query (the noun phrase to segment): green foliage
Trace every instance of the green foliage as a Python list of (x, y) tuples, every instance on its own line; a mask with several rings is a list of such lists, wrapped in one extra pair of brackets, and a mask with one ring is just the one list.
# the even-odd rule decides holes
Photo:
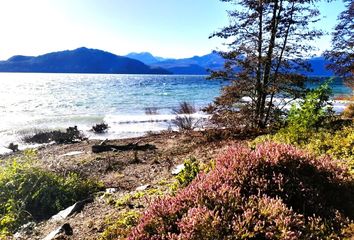
[[(144, 197), (159, 196), (163, 195), (163, 193), (160, 189), (152, 188), (153, 189), (149, 189), (142, 191), (134, 192), (125, 194), (121, 197), (114, 201), (115, 202), (115, 206), (119, 208), (123, 208), (127, 206), (129, 207), (130, 206), (134, 205), (134, 201), (138, 200)], [(114, 202), (110, 199), (108, 199), (109, 202)]]
[(74, 173), (70, 173), (65, 176), (60, 176), (35, 166), (35, 161), (34, 152), (29, 152), (24, 158), (18, 159), (14, 159), (5, 166), (0, 169), (0, 212), (2, 213), (0, 219), (0, 235), (8, 234), (14, 231), (19, 226), (27, 221), (32, 220), (36, 221), (45, 219), (76, 202), (86, 198), (101, 186), (92, 180), (84, 180)]
[(183, 188), (189, 185), (198, 174), (200, 171), (200, 165), (198, 161), (194, 157), (190, 157), (189, 159), (184, 160), (184, 168), (176, 177), (176, 181), (171, 187), (173, 191), (175, 191), (180, 188)]
[(108, 221), (108, 225), (102, 234), (101, 239), (102, 240), (104, 240), (125, 239), (128, 234), (129, 234), (132, 227), (136, 226), (140, 217), (140, 212), (131, 210), (121, 213), (118, 219), (110, 220)]
[(296, 104), (292, 105), (287, 118), (287, 126), (279, 131), (278, 137), (283, 137), (283, 141), (287, 143), (299, 143), (306, 142), (308, 137), (315, 131), (316, 131), (321, 127), (323, 127), (326, 121), (332, 113), (332, 110), (328, 102), (331, 91), (328, 81), (319, 87), (313, 90), (309, 91), (302, 102), (297, 106)]
[(354, 125), (345, 127), (344, 128), (334, 132), (323, 131), (315, 133), (311, 138), (309, 138), (308, 144), (301, 146), (319, 155), (327, 154), (331, 156), (336, 159), (345, 160), (345, 162), (348, 166), (350, 171), (354, 174)]
[[(354, 174), (354, 125), (352, 125), (343, 127), (336, 130), (328, 129), (324, 128), (319, 131), (312, 131), (305, 139), (297, 135), (302, 133), (293, 133), (289, 136), (289, 132), (283, 131), (278, 132), (274, 135), (267, 135), (261, 136), (257, 138), (250, 143), (250, 146), (254, 148), (259, 144), (264, 142), (273, 141), (281, 143), (282, 142), (287, 142), (300, 147), (314, 153), (319, 156), (324, 155), (328, 155), (335, 159), (340, 160), (344, 164), (348, 166), (350, 172)], [(295, 139), (299, 141), (289, 141)]]
[(116, 201), (115, 205), (119, 208), (131, 205), (132, 203), (132, 201), (139, 199), (145, 195), (145, 193), (143, 192), (137, 192), (135, 193), (129, 193), (124, 195)]

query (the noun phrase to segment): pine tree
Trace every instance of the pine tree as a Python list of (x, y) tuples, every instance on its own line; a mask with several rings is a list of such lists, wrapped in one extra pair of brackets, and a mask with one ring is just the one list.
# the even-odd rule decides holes
[[(231, 84), (223, 89), (221, 95), (207, 108), (208, 112), (213, 114), (214, 122), (229, 128), (234, 128), (238, 126), (256, 128), (265, 128), (275, 121), (281, 110), (282, 106), (301, 96), (305, 89), (304, 85), (306, 78), (301, 72), (310, 70), (310, 66), (303, 59), (316, 49), (310, 42), (322, 35), (322, 31), (310, 28), (312, 23), (319, 21), (319, 12), (315, 6), (313, 0), (220, 0), (235, 5), (233, 10), (228, 11), (230, 19), (230, 24), (210, 36), (219, 37), (227, 41), (228, 50), (219, 52), (226, 60), (224, 70), (211, 73), (211, 78), (219, 78), (231, 80)], [(276, 101), (281, 96), (282, 102)]]
[(338, 18), (339, 23), (336, 25), (335, 30), (332, 35), (332, 49), (325, 53), (326, 58), (331, 62), (328, 67), (333, 70), (338, 76), (343, 77), (348, 85), (354, 89), (354, 0), (344, 0), (346, 6), (346, 10), (341, 13)]

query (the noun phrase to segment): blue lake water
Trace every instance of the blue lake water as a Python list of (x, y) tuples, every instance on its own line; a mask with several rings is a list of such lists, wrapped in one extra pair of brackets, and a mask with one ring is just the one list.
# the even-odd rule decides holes
[[(198, 108), (206, 107), (219, 93), (221, 88), (226, 82), (206, 80), (204, 76), (183, 76), (171, 75), (167, 76), (149, 75), (114, 75), (92, 74), (47, 74), (25, 73), (0, 73), (0, 153), (9, 142), (20, 142), (20, 136), (36, 129), (50, 129), (65, 128), (76, 125), (90, 137), (95, 138), (122, 138), (142, 135), (145, 131), (158, 131), (170, 127), (170, 120), (174, 118), (171, 110), (177, 107), (180, 102), (185, 101), (192, 103)], [(111, 125), (108, 134), (98, 136), (88, 131), (92, 125), (104, 121)], [(339, 81), (332, 83), (335, 95), (350, 94), (350, 90)], [(159, 115), (145, 115), (145, 109), (151, 107), (156, 108)]]

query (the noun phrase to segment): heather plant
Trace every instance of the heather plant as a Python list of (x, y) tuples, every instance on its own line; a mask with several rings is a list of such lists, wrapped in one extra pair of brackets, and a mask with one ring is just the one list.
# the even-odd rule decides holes
[(29, 221), (39, 221), (47, 218), (51, 216), (64, 208), (69, 206), (79, 200), (82, 200), (90, 196), (90, 194), (99, 189), (100, 185), (94, 181), (81, 179), (76, 173), (69, 173), (65, 176), (61, 176), (47, 171), (36, 166), (35, 154), (27, 152), (25, 156), (11, 161), (3, 167), (0, 167), (0, 236), (9, 234), (14, 231), (21, 225)]
[(290, 146), (273, 143), (259, 144), (254, 150), (241, 145), (231, 148), (217, 160), (215, 168), (207, 173), (200, 173), (186, 188), (182, 189), (174, 196), (170, 196), (157, 200), (144, 214), (139, 223), (132, 231), (128, 239), (220, 239), (339, 239), (343, 237), (342, 230), (348, 226), (348, 219), (353, 220), (354, 216), (354, 184), (352, 176), (348, 174), (347, 170), (328, 157), (319, 158)]
[(117, 200), (113, 201), (110, 199), (109, 198), (109, 202), (115, 202), (115, 206), (119, 208), (120, 209), (128, 207), (130, 208), (136, 204), (138, 205), (137, 202), (141, 202), (139, 201), (143, 198), (147, 199), (163, 195), (163, 193), (160, 189), (156, 188), (152, 188), (143, 191), (139, 191), (125, 194), (119, 198)]

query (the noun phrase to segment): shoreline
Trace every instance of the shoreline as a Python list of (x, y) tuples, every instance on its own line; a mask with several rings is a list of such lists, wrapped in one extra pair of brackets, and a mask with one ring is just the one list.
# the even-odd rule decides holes
[[(102, 121), (109, 124), (110, 129), (107, 133), (97, 134), (92, 132), (88, 124), (79, 126), (79, 130), (90, 140), (103, 140), (107, 139), (112, 141), (117, 140), (135, 138), (140, 138), (150, 133), (157, 134), (168, 130), (177, 131), (179, 130), (171, 123), (176, 116), (175, 114), (145, 114), (143, 115), (120, 115), (114, 116), (108, 115), (103, 119), (110, 119), (110, 121)], [(19, 140), (8, 141), (8, 143), (0, 144), (0, 157), (3, 155), (7, 155), (12, 153), (12, 151), (6, 147), (10, 143), (18, 144), (21, 151), (28, 149), (37, 148), (45, 145), (49, 145), (53, 143), (37, 144), (39, 143), (24, 143), (21, 139), (23, 136), (32, 135), (31, 132), (40, 131), (49, 131), (58, 129), (65, 130), (65, 126), (64, 128), (54, 128), (34, 129), (27, 134), (19, 133), (15, 133), (11, 136)], [(344, 111), (345, 107), (349, 104), (354, 102), (353, 100), (338, 100), (332, 99), (330, 102), (335, 113), (338, 114)], [(210, 115), (198, 112), (195, 114), (190, 115), (198, 121), (201, 120), (206, 120), (210, 118)], [(125, 129), (129, 129), (127, 126), (136, 131), (124, 132)], [(205, 124), (202, 124), (199, 128), (203, 129)], [(128, 120), (129, 116), (131, 120)]]

